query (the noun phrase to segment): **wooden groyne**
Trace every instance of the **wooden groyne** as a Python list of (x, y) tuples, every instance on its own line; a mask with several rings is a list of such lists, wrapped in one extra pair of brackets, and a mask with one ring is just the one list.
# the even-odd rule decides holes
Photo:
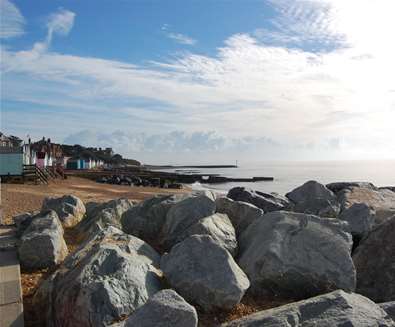
[(143, 166), (148, 169), (154, 170), (163, 169), (178, 169), (182, 168), (182, 169), (186, 168), (201, 169), (209, 169), (238, 168), (238, 166), (236, 165), (164, 165), (162, 166), (148, 165)]
[(150, 170), (133, 167), (134, 168), (127, 168), (107, 170), (65, 170), (66, 175), (77, 176), (97, 180), (103, 177), (118, 176), (127, 176), (150, 180), (151, 179), (158, 179), (172, 183), (178, 183), (191, 184), (196, 182), (208, 184), (215, 184), (233, 182), (245, 182), (273, 181), (275, 177), (262, 177), (240, 178), (228, 177), (217, 174), (190, 173), (174, 172), (167, 172), (156, 170)]

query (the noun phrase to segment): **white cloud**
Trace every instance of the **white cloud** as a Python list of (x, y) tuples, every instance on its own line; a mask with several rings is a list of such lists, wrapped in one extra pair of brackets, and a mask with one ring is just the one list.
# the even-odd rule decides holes
[(58, 12), (51, 14), (48, 20), (47, 25), (48, 31), (47, 42), (50, 43), (52, 38), (53, 34), (56, 33), (60, 35), (68, 35), (74, 25), (75, 13), (72, 12), (68, 10), (63, 9), (59, 9)]
[(177, 42), (178, 43), (186, 45), (194, 45), (198, 42), (196, 40), (186, 35), (179, 33), (175, 33), (169, 32), (165, 34), (167, 37)]
[(10, 38), (19, 36), (24, 34), (24, 28), (25, 20), (23, 16), (17, 7), (11, 2), (7, 0), (0, 0), (0, 38)]
[(171, 39), (176, 42), (180, 44), (187, 45), (195, 45), (197, 42), (198, 41), (184, 34), (173, 32), (170, 30), (171, 28), (169, 24), (163, 24), (161, 28), (162, 31), (167, 38)]
[(67, 36), (73, 27), (75, 17), (75, 13), (61, 8), (56, 12), (52, 14), (48, 17), (47, 24), (47, 34), (46, 39), (42, 42), (36, 42), (34, 45), (32, 50), (24, 52), (27, 56), (31, 56), (36, 57), (43, 53), (47, 51), (51, 44), (54, 35), (57, 34), (63, 36)]

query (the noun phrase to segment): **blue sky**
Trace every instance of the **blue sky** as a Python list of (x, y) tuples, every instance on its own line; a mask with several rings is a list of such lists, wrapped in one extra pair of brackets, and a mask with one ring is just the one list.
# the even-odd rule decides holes
[(395, 25), (391, 14), (395, 8), (393, 1), (341, 0), (183, 1), (16, 1), (0, 0), (2, 12), (1, 23), (1, 131), (27, 137), (40, 138), (44, 135), (60, 142), (113, 147), (123, 155), (154, 163), (239, 161), (395, 158), (393, 127), (395, 119), (395, 70), (392, 62), (395, 54), (392, 36)]

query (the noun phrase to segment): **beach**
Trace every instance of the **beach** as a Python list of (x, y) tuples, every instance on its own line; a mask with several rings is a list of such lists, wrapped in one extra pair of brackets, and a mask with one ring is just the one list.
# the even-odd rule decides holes
[(139, 201), (158, 194), (167, 194), (184, 193), (190, 191), (187, 187), (181, 190), (150, 187), (134, 187), (118, 185), (100, 184), (87, 179), (75, 177), (69, 177), (64, 180), (53, 180), (48, 185), (10, 184), (1, 184), (1, 207), (3, 224), (13, 224), (12, 217), (25, 212), (39, 210), (45, 197), (59, 197), (63, 195), (70, 194), (77, 196), (85, 203), (90, 201), (103, 202), (118, 198), (125, 198)]

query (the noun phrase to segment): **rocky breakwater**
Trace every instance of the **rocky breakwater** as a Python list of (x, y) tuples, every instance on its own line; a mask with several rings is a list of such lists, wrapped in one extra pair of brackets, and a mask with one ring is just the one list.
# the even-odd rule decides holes
[[(394, 265), (395, 216), (390, 214), (395, 200), (389, 189), (381, 190), (368, 183), (341, 183), (326, 186), (311, 180), (283, 196), (252, 191), (244, 188), (232, 189), (226, 197), (207, 192), (173, 196), (157, 196), (139, 203), (121, 199), (102, 204), (92, 203), (86, 204), (85, 215), (74, 227), (82, 242), (76, 251), (68, 255), (53, 273), (41, 283), (34, 296), (34, 304), (41, 326), (192, 326), (219, 326), (230, 311), (235, 312), (252, 298), (256, 301), (282, 298), (291, 304), (257, 312), (226, 323), (222, 326), (395, 326), (393, 319), (395, 276)], [(24, 236), (38, 217), (26, 214), (20, 225)], [(207, 314), (214, 316), (220, 312), (222, 318), (208, 322)]]

